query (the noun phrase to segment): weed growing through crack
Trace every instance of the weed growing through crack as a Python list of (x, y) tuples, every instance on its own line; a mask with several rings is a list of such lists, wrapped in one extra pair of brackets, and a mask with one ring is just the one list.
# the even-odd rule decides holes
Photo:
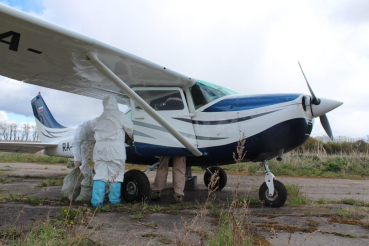
[(5, 177), (0, 177), (0, 183), (5, 184), (12, 182), (8, 179), (3, 178)]
[(353, 207), (348, 207), (340, 208), (335, 212), (333, 214), (338, 216), (344, 219), (351, 219), (358, 220), (363, 218), (368, 217), (368, 213), (369, 209), (364, 207), (351, 206)]
[[(211, 178), (208, 188), (208, 195), (205, 202), (193, 220), (189, 222), (183, 222), (183, 232), (177, 231), (176, 240), (176, 245), (193, 245), (197, 244), (204, 245), (253, 245), (253, 237), (251, 236), (250, 225), (248, 218), (248, 208), (249, 204), (246, 199), (239, 198), (238, 193), (238, 189), (240, 182), (240, 176), (237, 182), (236, 188), (233, 192), (234, 198), (227, 208), (220, 208), (213, 203), (219, 179), (218, 171), (215, 171)], [(239, 166), (245, 155), (244, 150), (245, 138), (244, 136), (239, 141), (237, 149), (237, 153), (234, 154), (234, 160)], [(214, 231), (209, 231), (207, 225), (206, 218), (210, 213), (214, 217), (218, 218), (217, 227)], [(195, 232), (199, 238), (195, 244), (189, 235), (191, 232)]]
[(43, 181), (41, 181), (43, 182), (35, 187), (36, 188), (46, 187), (55, 186), (59, 186), (63, 185), (63, 180), (57, 179), (48, 179)]
[(311, 204), (311, 200), (301, 193), (300, 190), (299, 186), (296, 184), (288, 184), (284, 186), (287, 188), (288, 198), (286, 205), (304, 205)]
[(134, 215), (133, 214), (130, 218), (133, 220), (141, 220), (145, 217), (144, 216), (140, 211), (138, 214)]

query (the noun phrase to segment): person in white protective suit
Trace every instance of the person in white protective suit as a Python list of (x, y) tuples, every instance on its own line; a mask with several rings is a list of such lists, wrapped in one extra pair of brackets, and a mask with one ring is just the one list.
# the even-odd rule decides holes
[(125, 132), (133, 140), (133, 124), (126, 116), (123, 112), (119, 111), (117, 102), (115, 98), (110, 95), (103, 100), (104, 111), (101, 116), (97, 118), (95, 125), (95, 135), (96, 143), (94, 148), (93, 157), (95, 165), (95, 172), (92, 197), (91, 202), (94, 207), (102, 206), (106, 187), (106, 182), (110, 182), (109, 197), (110, 204), (114, 204), (120, 203), (121, 185), (124, 178), (125, 162), (126, 158), (125, 141)]
[(94, 132), (94, 128), (95, 122), (97, 118), (91, 120), (83, 122), (82, 124), (78, 126), (74, 135), (73, 151), (74, 159), (74, 164), (76, 168), (79, 167), (84, 177), (86, 178), (90, 175), (90, 170), (88, 164), (88, 160), (90, 155), (92, 154), (93, 146), (95, 143)]

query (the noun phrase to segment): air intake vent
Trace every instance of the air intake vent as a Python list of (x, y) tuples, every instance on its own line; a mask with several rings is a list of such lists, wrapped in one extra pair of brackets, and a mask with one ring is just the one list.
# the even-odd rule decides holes
[(308, 123), (306, 131), (306, 134), (310, 135), (312, 130), (312, 124), (313, 123), (309, 122)]

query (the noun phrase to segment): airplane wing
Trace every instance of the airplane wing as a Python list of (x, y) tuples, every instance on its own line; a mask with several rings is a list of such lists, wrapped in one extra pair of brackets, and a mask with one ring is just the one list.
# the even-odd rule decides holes
[(131, 89), (133, 87), (158, 86), (169, 87), (188, 87), (195, 84), (195, 79), (186, 76), (96, 40), (47, 22), (7, 6), (0, 4), (0, 75), (32, 84), (63, 91), (101, 99), (109, 95), (115, 96), (119, 103), (130, 105), (129, 98), (133, 100), (161, 125), (166, 129), (180, 142), (196, 156), (202, 156), (201, 152), (168, 123)]
[(55, 25), (7, 6), (0, 3), (0, 75), (27, 83), (94, 98), (102, 99), (108, 95), (115, 96), (120, 103), (129, 105), (128, 97), (118, 87), (99, 72), (85, 57), (86, 52), (91, 51), (98, 53), (100, 60), (113, 72), (130, 87), (155, 86), (167, 86), (186, 87), (194, 84), (195, 80), (166, 68), (96, 40)]
[(33, 154), (41, 150), (48, 148), (56, 147), (57, 145), (58, 144), (42, 143), (38, 143), (18, 142), (0, 142), (0, 152), (8, 152), (25, 153), (29, 153)]

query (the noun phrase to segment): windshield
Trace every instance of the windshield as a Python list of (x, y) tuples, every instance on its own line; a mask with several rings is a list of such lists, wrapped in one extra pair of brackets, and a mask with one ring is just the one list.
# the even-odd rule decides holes
[(195, 110), (219, 98), (229, 95), (239, 94), (241, 94), (237, 92), (227, 88), (209, 82), (198, 80), (197, 80), (196, 84), (190, 88), (190, 90), (193, 102), (195, 106)]

